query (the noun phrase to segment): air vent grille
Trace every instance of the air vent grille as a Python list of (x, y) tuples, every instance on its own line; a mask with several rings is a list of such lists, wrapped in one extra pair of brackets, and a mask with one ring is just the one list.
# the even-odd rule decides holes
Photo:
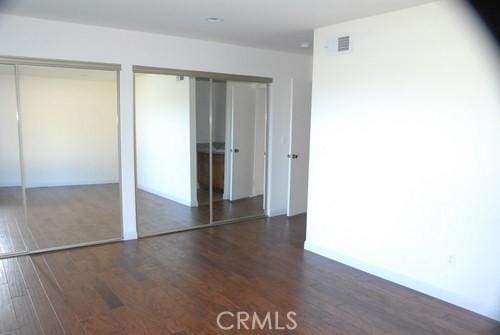
[(338, 37), (337, 50), (339, 52), (345, 52), (350, 50), (350, 37), (348, 36)]

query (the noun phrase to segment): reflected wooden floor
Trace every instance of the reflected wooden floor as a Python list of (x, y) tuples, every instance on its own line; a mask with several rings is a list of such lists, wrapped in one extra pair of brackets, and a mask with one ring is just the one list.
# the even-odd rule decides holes
[[(277, 312), (281, 315), (289, 311), (296, 311), (298, 327), (294, 334), (316, 335), (323, 334), (347, 335), (368, 334), (412, 334), (489, 335), (498, 334), (500, 327), (498, 323), (303, 250), (305, 231), (305, 216), (290, 218), (285, 217), (257, 220), (145, 239), (64, 251), (0, 261), (0, 334), (50, 335), (67, 334), (159, 334), (196, 335), (233, 334), (237, 331), (223, 331), (217, 328), (216, 317), (221, 312), (254, 311), (262, 315), (268, 311)], [(290, 334), (286, 331), (265, 331), (265, 334)], [(256, 332), (241, 331), (242, 335)]]
[[(26, 189), (27, 201), (27, 221), (24, 211), (21, 187), (0, 187), (0, 254), (42, 249), (119, 238), (121, 237), (121, 224), (119, 184), (103, 184), (101, 185), (87, 185), (56, 187), (30, 188)], [(139, 191), (137, 201), (139, 231), (141, 236), (209, 223), (209, 206), (189, 207), (143, 191)], [(214, 201), (214, 221), (263, 214), (262, 196), (235, 201)], [(206, 194), (200, 196), (206, 199)]]
[(30, 188), (26, 189), (27, 201), (27, 225), (31, 232), (28, 236), (34, 240), (31, 244), (40, 249), (117, 238), (121, 238), (120, 190), (118, 184), (103, 184), (99, 185), (85, 185), (58, 187)]
[[(210, 200), (209, 190), (202, 189), (198, 189), (197, 194), (198, 204), (201, 205), (205, 205), (209, 204)], [(213, 197), (213, 201), (219, 201), (223, 200), (223, 193), (214, 190), (214, 191), (212, 195)]]
[(22, 227), (25, 227), (25, 217), (23, 204), (22, 191), (21, 187), (0, 187), (0, 254), (14, 253), (26, 251), (26, 246), (21, 235)]
[(119, 184), (104, 184), (102, 185), (88, 185), (53, 187), (31, 188), (26, 189), (27, 210), (24, 214), (21, 188), (0, 188), (0, 247), (2, 253), (16, 252), (28, 249), (34, 250), (119, 238), (121, 237), (121, 225)]
[[(137, 195), (137, 217), (139, 232), (141, 236), (154, 234), (177, 229), (209, 224), (209, 206), (207, 201), (203, 204), (197, 207), (191, 207), (179, 203), (142, 190), (138, 190)], [(213, 204), (214, 221), (219, 221), (263, 214), (263, 197), (259, 196), (235, 201), (231, 201), (221, 200), (221, 194)], [(206, 200), (206, 194), (199, 194), (200, 198)]]

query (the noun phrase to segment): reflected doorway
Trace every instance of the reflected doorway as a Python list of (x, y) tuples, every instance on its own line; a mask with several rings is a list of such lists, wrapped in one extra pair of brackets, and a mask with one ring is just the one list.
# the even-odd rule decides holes
[(251, 217), (264, 215), (266, 171), (266, 146), (267, 84), (192, 76), (156, 71), (149, 73), (145, 70), (135, 72), (135, 118), (137, 205), (137, 219), (139, 236), (148, 236)]

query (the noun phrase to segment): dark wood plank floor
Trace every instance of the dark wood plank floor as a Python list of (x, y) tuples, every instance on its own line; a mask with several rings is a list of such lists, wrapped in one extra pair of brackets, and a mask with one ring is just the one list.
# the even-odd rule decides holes
[[(182, 228), (209, 224), (209, 205), (207, 201), (207, 195), (203, 193), (199, 194), (199, 198), (204, 199), (198, 207), (190, 207), (139, 189), (137, 195), (137, 216), (139, 235), (141, 236), (155, 234)], [(222, 200), (219, 195), (213, 203), (213, 208), (214, 222), (219, 221), (257, 215), (264, 214), (263, 205), (263, 197), (259, 196), (233, 201)]]
[(17, 187), (0, 188), (0, 253), (8, 253), (21, 251), (24, 249), (35, 250), (96, 241), (121, 238), (121, 230), (119, 184), (102, 184), (100, 185), (88, 185), (53, 187), (30, 188), (26, 189), (26, 195), (27, 209), (25, 214), (23, 207), (21, 188)]
[[(14, 253), (29, 250), (36, 250), (97, 241), (120, 238), (121, 232), (119, 184), (94, 185), (32, 188), (26, 189), (27, 203), (26, 217), (23, 207), (22, 191), (20, 187), (0, 187), (0, 254)], [(137, 203), (139, 232), (142, 236), (209, 223), (209, 206), (189, 207), (144, 191), (138, 191)], [(216, 195), (214, 205), (214, 220), (217, 221), (254, 215), (263, 214), (262, 196), (234, 201), (222, 201), (221, 195)], [(207, 194), (200, 194), (200, 198), (206, 202)]]
[[(218, 330), (215, 317), (222, 311), (242, 311), (264, 313), (268, 311), (296, 311), (298, 327), (294, 334), (350, 334), (497, 334), (500, 329), (498, 323), (303, 250), (305, 231), (305, 218), (301, 216), (288, 219), (284, 217), (246, 222), (114, 244), (63, 251), (32, 257), (0, 260), (0, 334), (135, 334), (232, 334), (237, 332)], [(279, 334), (291, 333), (284, 331), (247, 332), (240, 333)]]
[(120, 191), (119, 184), (100, 184), (96, 185), (85, 185), (54, 187), (26, 188), (27, 208), (27, 224), (32, 234), (24, 234), (34, 240), (30, 249), (34, 250), (95, 241), (112, 239), (121, 237)]
[(23, 205), (22, 192), (21, 187), (0, 187), (0, 254), (14, 253), (19, 252), (26, 251), (26, 246), (21, 235), (21, 227), (25, 227), (25, 214)]

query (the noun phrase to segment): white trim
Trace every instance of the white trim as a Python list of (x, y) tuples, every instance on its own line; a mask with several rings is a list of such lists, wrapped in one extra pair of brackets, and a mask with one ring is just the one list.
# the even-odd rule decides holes
[(192, 201), (189, 201), (183, 198), (181, 198), (177, 196), (165, 193), (152, 188), (146, 187), (142, 185), (138, 184), (137, 189), (139, 189), (153, 194), (161, 197), (181, 204), (190, 207), (198, 207), (198, 204), (197, 199), (192, 199)]
[(281, 209), (269, 209), (266, 214), (267, 216), (271, 217), (283, 215), (286, 215), (287, 211), (286, 207)]
[(138, 239), (138, 235), (136, 229), (128, 231), (124, 230), (123, 233), (123, 240), (125, 241), (130, 240), (134, 240)]
[(339, 262), (357, 269), (387, 280), (447, 302), (498, 321), (500, 321), (500, 312), (496, 306), (488, 306), (472, 300), (459, 294), (434, 286), (430, 284), (401, 274), (384, 268), (373, 265), (343, 254), (329, 248), (324, 247), (320, 245), (306, 241), (304, 247), (304, 249), (319, 255)]

